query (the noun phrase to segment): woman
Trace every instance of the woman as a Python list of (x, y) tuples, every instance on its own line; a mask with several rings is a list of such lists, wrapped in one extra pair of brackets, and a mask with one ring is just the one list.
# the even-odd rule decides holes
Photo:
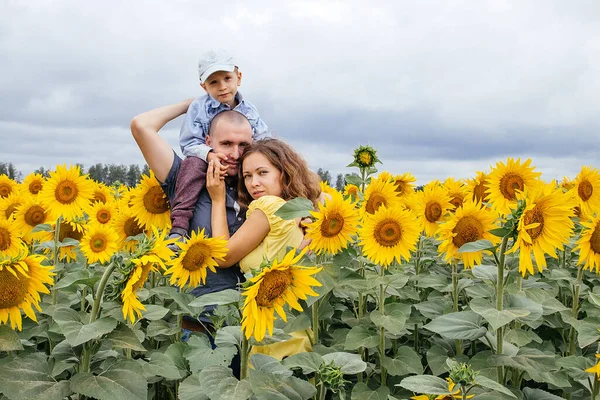
[[(259, 267), (264, 260), (283, 259), (288, 247), (300, 248), (307, 243), (303, 241), (303, 233), (298, 220), (283, 220), (274, 213), (289, 200), (298, 197), (304, 197), (317, 204), (321, 193), (318, 181), (318, 176), (310, 171), (302, 157), (288, 145), (278, 139), (264, 139), (248, 146), (239, 160), (238, 201), (242, 207), (247, 208), (247, 219), (234, 235), (229, 237), (225, 207), (226, 199), (224, 181), (214, 164), (210, 162), (207, 172), (207, 188), (212, 200), (212, 236), (228, 239), (228, 253), (224, 261), (218, 263), (220, 267), (228, 267), (238, 263), (245, 274)], [(293, 339), (273, 345), (265, 346), (254, 346), (253, 351), (268, 354), (280, 360), (287, 356), (312, 349), (305, 332), (293, 332)]]

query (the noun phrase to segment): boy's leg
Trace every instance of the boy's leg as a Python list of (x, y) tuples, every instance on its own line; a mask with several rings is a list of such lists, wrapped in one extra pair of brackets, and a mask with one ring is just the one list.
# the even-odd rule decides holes
[(182, 161), (176, 180), (175, 196), (171, 205), (171, 216), (172, 226), (171, 233), (175, 233), (185, 237), (188, 233), (190, 220), (192, 218), (195, 206), (201, 191), (205, 186), (206, 182), (206, 173), (208, 164), (203, 160), (197, 157), (189, 156)]

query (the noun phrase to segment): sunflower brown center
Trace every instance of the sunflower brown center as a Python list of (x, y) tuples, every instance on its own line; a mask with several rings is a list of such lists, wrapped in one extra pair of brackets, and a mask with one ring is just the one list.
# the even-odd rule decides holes
[(465, 244), (479, 240), (483, 237), (483, 226), (481, 222), (473, 216), (467, 216), (460, 219), (457, 223), (453, 231), (456, 235), (452, 240), (454, 245), (459, 248)]
[(103, 209), (101, 210), (99, 210), (96, 215), (97, 220), (102, 224), (104, 224), (108, 223), (111, 219), (111, 214), (109, 210)]
[(26, 212), (24, 216), (25, 221), (29, 226), (34, 227), (44, 222), (46, 217), (45, 211), (41, 206), (37, 205), (32, 205)]
[(509, 200), (516, 200), (516, 190), (522, 191), (524, 188), (524, 183), (523, 179), (520, 175), (512, 173), (508, 173), (500, 179), (500, 192), (502, 193), (503, 197)]
[(75, 201), (78, 195), (78, 189), (75, 183), (69, 180), (65, 180), (60, 182), (55, 190), (55, 197), (57, 201), (63, 204), (70, 204)]
[(90, 245), (91, 243), (91, 250), (96, 253), (99, 253), (103, 251), (107, 248), (107, 241), (105, 236), (103, 235), (98, 234), (91, 238)]
[(256, 298), (258, 306), (266, 307), (270, 307), (274, 301), (284, 293), (290, 285), (292, 281), (292, 274), (290, 270), (273, 270), (266, 274), (263, 278)]
[(182, 261), (182, 267), (189, 271), (195, 271), (205, 266), (207, 260), (211, 253), (210, 248), (206, 244), (202, 243), (195, 243), (190, 246), (187, 251)]
[(584, 201), (588, 200), (592, 197), (593, 193), (593, 185), (587, 180), (583, 180), (578, 186), (578, 194), (580, 198)]
[(144, 196), (143, 201), (145, 209), (149, 212), (153, 214), (161, 214), (166, 212), (169, 208), (168, 202), (164, 193), (161, 187), (157, 186), (152, 186)]
[(65, 238), (69, 238), (80, 241), (83, 236), (83, 234), (74, 229), (71, 224), (66, 223), (62, 222), (60, 226), (59, 237), (59, 241), (63, 242)]
[(37, 194), (42, 188), (42, 182), (39, 180), (34, 180), (29, 184), (28, 189), (32, 194)]
[(1, 183), (0, 186), (0, 197), (6, 197), (11, 194), (12, 190), (12, 188), (9, 184), (5, 183)]
[(596, 226), (590, 238), (590, 246), (592, 250), (593, 251), (597, 254), (600, 254), (600, 224), (596, 224)]
[(381, 205), (383, 205), (387, 206), (387, 201), (385, 197), (380, 194), (376, 193), (375, 193), (371, 195), (367, 201), (365, 208), (368, 213), (373, 214), (374, 214)]
[(16, 210), (16, 208), (21, 204), (17, 203), (12, 203), (14, 204), (9, 205), (5, 211), (5, 215), (8, 220), (11, 216)]
[(7, 309), (12, 307), (16, 307), (24, 301), (27, 294), (29, 278), (23, 275), (18, 273), (19, 278), (16, 277), (5, 268), (0, 271), (0, 309)]
[(425, 216), (428, 222), (434, 223), (440, 219), (442, 215), (442, 208), (440, 204), (436, 202), (428, 202), (425, 208)]
[(395, 188), (395, 192), (396, 192), (401, 195), (405, 194), (408, 191), (409, 187), (410, 186), (403, 181), (401, 180), (397, 180), (394, 182)]
[(97, 191), (93, 193), (95, 194), (94, 195), (93, 202), (100, 202), (105, 204), (107, 201), (106, 197), (103, 192)]
[(374, 237), (377, 242), (382, 246), (391, 247), (396, 245), (401, 240), (402, 236), (402, 229), (400, 225), (396, 220), (390, 219), (384, 219), (377, 224), (374, 230)]
[(126, 220), (126, 221), (124, 225), (124, 231), (127, 236), (135, 236), (144, 232), (143, 228), (139, 225), (135, 219), (135, 217), (131, 217)]
[(151, 269), (152, 265), (151, 263), (146, 263), (141, 266), (142, 270), (142, 271), (139, 278), (132, 286), (132, 292), (134, 293), (143, 286), (146, 281), (147, 281), (149, 273)]
[(482, 202), (485, 200), (487, 187), (486, 187), (485, 183), (487, 182), (483, 181), (482, 181), (475, 186), (473, 192), (473, 199), (477, 202)]
[(0, 227), (0, 251), (3, 251), (7, 250), (10, 246), (12, 242), (11, 235), (9, 231), (5, 228)]
[(524, 217), (524, 221), (525, 225), (529, 225), (535, 223), (540, 223), (537, 227), (525, 230), (530, 235), (532, 239), (535, 239), (541, 235), (544, 225), (544, 216), (542, 210), (537, 206), (530, 210), (525, 212)]
[(344, 224), (344, 217), (338, 213), (332, 213), (324, 218), (323, 222), (321, 224), (321, 232), (322, 236), (329, 238), (336, 236), (343, 228)]
[(459, 196), (454, 196), (450, 201), (450, 203), (454, 206), (454, 210), (458, 209), (458, 208), (462, 207), (463, 203), (463, 198)]

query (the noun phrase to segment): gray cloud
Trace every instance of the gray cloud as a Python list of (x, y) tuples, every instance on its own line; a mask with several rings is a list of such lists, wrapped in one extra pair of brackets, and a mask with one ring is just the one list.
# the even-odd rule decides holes
[[(328, 2), (314, 1), (231, 3), (229, 8), (186, 1), (120, 4), (116, 0), (92, 5), (74, 1), (7, 3), (0, 18), (0, 50), (6, 61), (0, 64), (0, 135), (3, 141), (0, 160), (14, 162), (25, 174), (41, 165), (50, 166), (65, 163), (143, 163), (128, 129), (130, 118), (142, 111), (201, 94), (196, 75), (196, 57), (208, 47), (226, 47), (237, 55), (244, 75), (242, 93), (257, 105), (268, 125), (302, 152), (312, 165), (344, 173), (356, 145), (368, 143), (378, 148), (385, 168), (397, 172), (411, 170), (420, 181), (449, 176), (466, 177), (508, 157), (529, 157), (549, 177), (576, 174), (582, 165), (598, 165), (600, 116), (600, 45), (596, 39), (600, 33), (600, 3), (594, 1), (567, 3), (561, 1), (453, 2), (426, 1)], [(179, 121), (174, 121), (163, 134), (176, 149)]]

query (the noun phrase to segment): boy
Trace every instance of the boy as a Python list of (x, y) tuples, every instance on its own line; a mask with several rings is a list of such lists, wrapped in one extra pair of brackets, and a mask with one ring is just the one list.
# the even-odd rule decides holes
[(227, 157), (221, 153), (215, 153), (206, 143), (206, 137), (208, 133), (211, 120), (219, 113), (226, 110), (235, 110), (246, 116), (252, 128), (254, 141), (271, 136), (269, 129), (259, 115), (255, 106), (244, 100), (238, 88), (241, 84), (242, 74), (239, 70), (232, 56), (223, 50), (210, 50), (202, 55), (199, 61), (198, 66), (201, 87), (205, 90), (206, 94), (195, 99), (190, 105), (186, 114), (180, 133), (180, 145), (185, 158), (182, 162), (176, 181), (175, 196), (171, 205), (171, 216), (172, 226), (170, 238), (185, 237), (188, 233), (190, 220), (193, 214), (195, 205), (201, 190), (205, 187), (207, 166), (209, 161), (214, 161), (220, 169), (222, 174), (226, 175), (227, 167), (220, 162), (227, 163)]

